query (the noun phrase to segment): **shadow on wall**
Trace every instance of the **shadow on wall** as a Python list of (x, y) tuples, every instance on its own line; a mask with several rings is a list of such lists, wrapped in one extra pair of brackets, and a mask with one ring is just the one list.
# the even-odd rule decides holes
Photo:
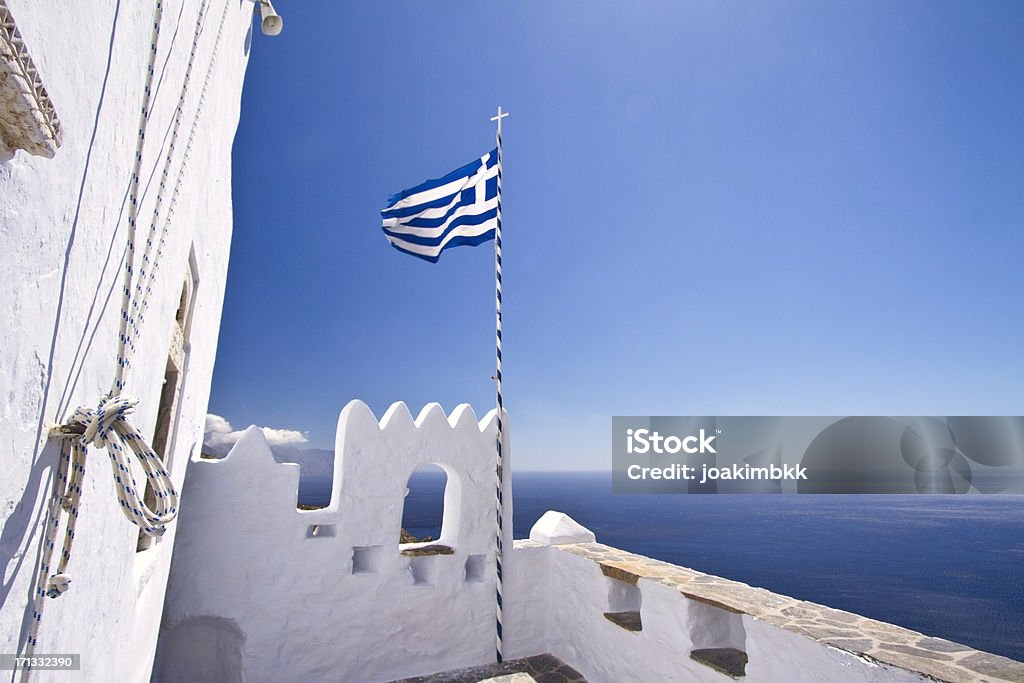
[[(4, 569), (0, 577), (0, 609), (5, 605), (18, 575), (23, 571), (34, 572), (39, 562), (38, 552), (41, 548), (42, 534), (39, 542), (34, 541), (36, 533), (43, 531), (43, 517), (47, 509), (46, 501), (36, 507), (35, 502), (41, 489), (50, 490), (53, 484), (53, 468), (48, 467), (48, 463), (56, 462), (60, 455), (60, 444), (51, 439), (42, 449), (32, 468), (21, 499), (0, 530), (0, 569)], [(25, 608), (22, 619), (17, 652), (21, 652), (26, 642), (33, 612), (33, 600), (35, 593), (36, 581), (34, 577), (28, 584)], [(34, 546), (38, 551), (34, 554), (28, 550)]]
[(173, 628), (162, 630), (154, 664), (152, 682), (157, 683), (175, 683), (188, 680), (193, 683), (242, 683), (242, 650), (246, 636), (233, 620), (214, 616), (193, 616), (179, 621)]

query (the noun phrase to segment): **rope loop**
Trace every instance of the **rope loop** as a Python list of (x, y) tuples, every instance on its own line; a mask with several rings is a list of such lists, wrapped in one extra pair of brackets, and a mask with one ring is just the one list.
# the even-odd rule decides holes
[[(136, 398), (108, 394), (99, 401), (96, 408), (78, 407), (72, 417), (72, 422), (85, 428), (81, 438), (73, 444), (73, 449), (83, 451), (89, 445), (106, 450), (110, 460), (119, 503), (126, 518), (149, 536), (158, 537), (163, 535), (167, 524), (175, 518), (177, 513), (178, 494), (160, 457), (128, 419), (138, 402)], [(145, 500), (145, 486), (137, 486), (129, 459), (128, 452), (133, 454), (142, 467), (155, 498), (154, 507), (150, 507)], [(76, 498), (77, 490), (68, 497)], [(77, 505), (77, 500), (71, 500), (70, 505)]]
[[(110, 457), (120, 507), (126, 518), (148, 535), (158, 537), (164, 534), (167, 525), (177, 514), (178, 494), (162, 461), (128, 419), (139, 401), (134, 398), (109, 394), (100, 399), (96, 408), (80, 407), (75, 410), (69, 424), (81, 427), (84, 433), (62, 446), (46, 527), (45, 553), (40, 566), (40, 597), (58, 598), (69, 590), (71, 579), (66, 570), (71, 553), (84, 475), (87, 450), (89, 446), (105, 449)], [(137, 487), (127, 454), (130, 450), (142, 465), (156, 498), (155, 510), (145, 502), (145, 487)], [(56, 571), (51, 574), (50, 555), (56, 548), (56, 536), (61, 510), (68, 515), (65, 539)], [(31, 634), (30, 641), (34, 645), (35, 635)]]

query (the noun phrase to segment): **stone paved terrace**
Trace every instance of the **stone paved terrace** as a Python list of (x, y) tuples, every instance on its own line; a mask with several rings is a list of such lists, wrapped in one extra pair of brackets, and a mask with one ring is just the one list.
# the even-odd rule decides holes
[[(604, 575), (636, 586), (641, 579), (652, 581), (676, 590), (686, 598), (759, 620), (866, 659), (882, 663), (951, 683), (1008, 681), (1018, 683), (1024, 682), (1024, 663), (974, 649), (949, 641), (924, 635), (904, 628), (851, 613), (773, 593), (766, 590), (627, 552), (598, 543), (579, 543), (557, 546), (558, 550), (591, 560), (599, 565)], [(516, 541), (516, 548), (538, 545), (531, 541)]]
[(543, 654), (530, 657), (482, 666), (412, 678), (404, 679), (395, 683), (557, 683), (587, 683), (583, 676), (556, 657), (549, 654)]

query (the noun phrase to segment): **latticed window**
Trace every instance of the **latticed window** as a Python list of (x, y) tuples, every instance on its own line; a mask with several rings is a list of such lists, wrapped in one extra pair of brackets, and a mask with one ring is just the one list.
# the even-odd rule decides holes
[(0, 0), (0, 162), (10, 159), (16, 150), (21, 149), (31, 154), (52, 158), (63, 140), (60, 122), (42, 80), (5, 0)]
[[(178, 413), (182, 382), (185, 373), (193, 296), (196, 283), (194, 261), (190, 263), (189, 272), (184, 281), (178, 305), (172, 325), (171, 340), (165, 368), (165, 372), (152, 444), (153, 450), (160, 456), (168, 470), (171, 469), (169, 460), (173, 447), (174, 428)], [(137, 552), (142, 551), (154, 546), (159, 540), (140, 531), (137, 543)], [(144, 502), (151, 508), (155, 505), (155, 494), (150, 484), (147, 483)]]

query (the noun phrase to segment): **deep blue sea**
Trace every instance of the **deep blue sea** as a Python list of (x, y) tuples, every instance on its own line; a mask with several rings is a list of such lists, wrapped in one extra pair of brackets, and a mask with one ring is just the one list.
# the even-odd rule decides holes
[[(515, 538), (527, 538), (532, 524), (548, 509), (563, 511), (596, 533), (598, 542), (799, 598), (839, 608), (1024, 661), (1024, 496), (714, 495), (612, 495), (610, 473), (515, 473), (513, 481)], [(443, 502), (444, 476), (417, 473), (411, 478), (402, 526), (418, 537), (439, 535)], [(330, 493), (330, 480), (306, 480), (300, 490), (300, 502), (327, 505)]]

